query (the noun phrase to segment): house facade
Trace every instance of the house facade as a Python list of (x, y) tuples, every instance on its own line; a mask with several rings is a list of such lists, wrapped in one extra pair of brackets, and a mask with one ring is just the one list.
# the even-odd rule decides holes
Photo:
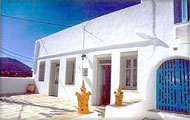
[(94, 19), (69, 28), (41, 39), (36, 41), (35, 47), (34, 76), (38, 92), (42, 94), (51, 95), (66, 99), (73, 101), (78, 101), (75, 95), (75, 91), (79, 91), (82, 84), (82, 80), (84, 80), (88, 91), (91, 91), (92, 95), (90, 99), (91, 105), (105, 105), (114, 104), (115, 100), (114, 90), (116, 91), (120, 83), (121, 85), (124, 96), (123, 101), (137, 99), (145, 101), (146, 110), (157, 109), (170, 111), (181, 112), (189, 114), (190, 110), (190, 25), (189, 21), (190, 14), (189, 9), (190, 4), (189, 0), (142, 0), (141, 3)]

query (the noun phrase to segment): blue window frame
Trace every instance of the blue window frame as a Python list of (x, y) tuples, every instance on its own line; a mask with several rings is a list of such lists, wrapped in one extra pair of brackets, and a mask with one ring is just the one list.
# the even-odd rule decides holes
[(181, 23), (186, 22), (190, 20), (190, 0), (174, 0), (174, 23)]

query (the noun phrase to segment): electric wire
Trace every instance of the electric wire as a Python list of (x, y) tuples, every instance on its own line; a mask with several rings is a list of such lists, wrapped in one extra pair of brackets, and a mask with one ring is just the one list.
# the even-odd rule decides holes
[(21, 20), (26, 21), (37, 23), (45, 24), (57, 26), (62, 27), (72, 27), (72, 25), (59, 24), (50, 22), (43, 21), (35, 20), (24, 18), (12, 16), (3, 14), (0, 14), (2, 17), (12, 18), (13, 19), (17, 19)]
[(24, 58), (27, 59), (32, 60), (34, 59), (21, 55), (16, 53), (2, 47), (0, 47), (0, 49), (4, 50), (11, 53)]
[(15, 56), (9, 54), (2, 51), (0, 51), (0, 53), (4, 54), (10, 57), (15, 58), (22, 61), (33, 63), (32, 61), (25, 60), (21, 58), (19, 58)]
[[(25, 18), (17, 17), (4, 14), (0, 14), (2, 17), (6, 17), (14, 19), (22, 20), (32, 22), (45, 24), (58, 26), (61, 27), (73, 27), (70, 25), (66, 25), (54, 23), (43, 21), (34, 20)], [(88, 21), (88, 22), (83, 29), (84, 29), (84, 33), (83, 37), (85, 37), (85, 31), (91, 35), (98, 39), (102, 42), (104, 41), (92, 33), (86, 30), (87, 25), (89, 24), (91, 20)], [(6, 51), (21, 57), (32, 60), (34, 59), (30, 58), (29, 58), (25, 56), (23, 56), (13, 52), (1, 47), (0, 48)], [(83, 49), (84, 47), (84, 42), (85, 40), (84, 39), (86, 38), (83, 38)], [(46, 49), (44, 45), (43, 43), (44, 48)], [(47, 53), (47, 50), (46, 51)]]
[(85, 31), (97, 39), (104, 43), (107, 43), (105, 41), (92, 33), (85, 29), (83, 30)]

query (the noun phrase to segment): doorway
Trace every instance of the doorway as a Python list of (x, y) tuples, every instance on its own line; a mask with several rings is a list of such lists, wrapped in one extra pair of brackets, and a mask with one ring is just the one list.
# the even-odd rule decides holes
[(55, 60), (51, 62), (51, 68), (50, 73), (51, 71), (50, 76), (50, 86), (49, 95), (52, 96), (56, 96), (57, 98), (58, 94), (58, 90), (59, 78), (59, 67), (60, 65), (59, 60)]
[(97, 105), (102, 105), (104, 106), (110, 104), (110, 100), (111, 94), (110, 95), (111, 89), (111, 55), (109, 54), (107, 55), (105, 55), (97, 56), (97, 95), (96, 99), (97, 101)]
[(110, 104), (110, 95), (111, 81), (111, 65), (101, 65), (102, 73), (102, 81), (101, 96), (101, 105), (106, 105)]

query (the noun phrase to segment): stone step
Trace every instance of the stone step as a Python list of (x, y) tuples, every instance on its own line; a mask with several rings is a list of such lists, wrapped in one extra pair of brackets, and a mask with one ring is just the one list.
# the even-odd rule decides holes
[(146, 117), (141, 120), (155, 120), (157, 119), (148, 118), (150, 117)]
[(159, 110), (155, 109), (151, 109), (153, 110), (148, 110), (147, 112), (147, 116), (148, 118), (152, 118), (158, 120), (162, 119), (163, 120), (189, 120), (190, 119), (190, 115), (182, 114), (171, 112)]

